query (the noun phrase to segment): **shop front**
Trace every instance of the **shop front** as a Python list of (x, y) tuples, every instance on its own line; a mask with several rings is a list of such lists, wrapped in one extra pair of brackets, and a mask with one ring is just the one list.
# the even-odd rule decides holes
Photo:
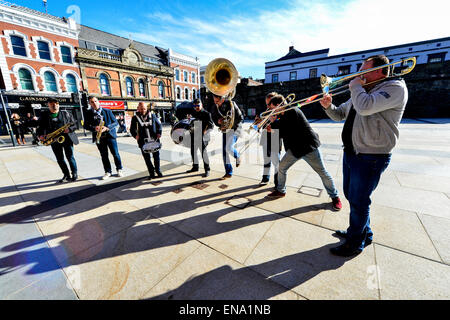
[(128, 127), (126, 127), (126, 111), (125, 102), (123, 101), (103, 100), (99, 100), (100, 105), (102, 108), (109, 109), (111, 110), (118, 121), (120, 126), (117, 133), (128, 132)]

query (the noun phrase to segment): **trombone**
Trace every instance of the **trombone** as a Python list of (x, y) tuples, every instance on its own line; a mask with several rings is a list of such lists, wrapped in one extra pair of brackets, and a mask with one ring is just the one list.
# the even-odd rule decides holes
[[(365, 84), (366, 85), (375, 83), (389, 78), (402, 76), (411, 72), (414, 68), (416, 64), (416, 57), (408, 57), (410, 58), (405, 58), (398, 61), (372, 68), (343, 76), (332, 78), (322, 74), (320, 79), (320, 83), (322, 88), (322, 93), (318, 94), (296, 101), (290, 102), (287, 104), (283, 104), (271, 110), (268, 110), (260, 114), (261, 119), (266, 122), (269, 121), (270, 117), (277, 115), (294, 108), (300, 108), (306, 105), (316, 102), (325, 95), (333, 93), (333, 97), (346, 92), (350, 89), (348, 84), (337, 88), (337, 85), (345, 81), (379, 69), (388, 68), (392, 68), (387, 77)], [(394, 73), (394, 66), (399, 64), (407, 66), (398, 73)]]

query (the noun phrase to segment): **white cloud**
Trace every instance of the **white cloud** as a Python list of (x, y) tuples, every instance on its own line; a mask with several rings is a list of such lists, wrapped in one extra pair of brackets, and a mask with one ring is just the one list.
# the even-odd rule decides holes
[[(304, 52), (329, 48), (331, 55), (430, 39), (448, 36), (447, 11), (443, 1), (433, 0), (424, 1), (390, 0), (371, 1), (367, 0), (358, 0), (339, 2), (319, 0), (308, 2), (301, 0), (293, 0), (289, 6), (256, 13), (249, 12), (248, 15), (235, 16), (207, 15), (194, 18), (176, 18), (166, 13), (154, 13), (147, 17), (160, 22), (160, 28), (153, 28), (149, 34), (133, 33), (134, 38), (200, 58), (203, 66), (216, 57), (224, 57), (230, 59), (238, 69), (255, 70), (253, 76), (264, 77), (264, 62), (275, 60), (287, 54), (289, 46), (294, 45), (297, 50)], [(253, 74), (241, 74), (247, 76)]]

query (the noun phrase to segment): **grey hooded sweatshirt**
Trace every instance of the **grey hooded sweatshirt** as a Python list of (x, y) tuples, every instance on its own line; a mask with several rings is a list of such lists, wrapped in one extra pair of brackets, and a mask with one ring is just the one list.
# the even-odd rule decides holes
[(352, 140), (354, 149), (356, 153), (371, 154), (389, 154), (395, 146), (399, 137), (399, 133), (398, 126), (403, 115), (408, 98), (408, 91), (404, 80), (387, 80), (378, 84), (368, 92), (360, 85), (353, 86), (351, 90), (351, 98), (346, 102), (337, 107), (332, 104), (328, 109), (324, 109), (327, 115), (334, 121), (341, 121), (346, 119), (353, 104), (356, 113), (352, 133)]

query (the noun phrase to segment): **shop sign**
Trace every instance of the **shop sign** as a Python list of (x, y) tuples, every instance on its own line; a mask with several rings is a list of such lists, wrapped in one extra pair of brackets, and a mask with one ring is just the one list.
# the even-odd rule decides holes
[(101, 107), (106, 109), (117, 110), (124, 110), (125, 108), (125, 106), (124, 101), (99, 101)]

